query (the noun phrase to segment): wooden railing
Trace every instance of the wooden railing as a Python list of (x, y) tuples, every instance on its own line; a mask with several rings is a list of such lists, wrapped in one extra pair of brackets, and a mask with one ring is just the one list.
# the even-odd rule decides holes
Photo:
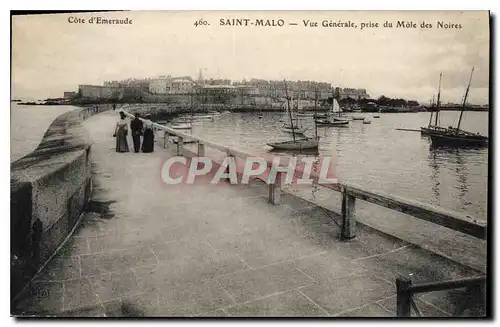
[[(429, 283), (413, 284), (410, 278), (396, 278), (397, 298), (397, 317), (410, 317), (412, 307), (417, 315), (418, 316), (424, 316), (414, 299), (414, 294), (454, 289), (466, 288), (466, 294), (469, 294), (471, 299), (474, 301), (480, 301), (479, 305), (484, 306), (485, 304), (485, 300), (486, 276), (481, 276), (479, 277), (467, 278), (455, 280), (443, 281)], [(458, 313), (462, 312), (466, 305), (470, 305), (469, 301), (462, 303), (461, 307), (456, 308), (456, 312)], [(476, 305), (479, 303), (471, 303)]]
[[(354, 238), (356, 234), (355, 207), (356, 199), (358, 199), (381, 206), (397, 211), (482, 239), (487, 239), (487, 222), (471, 218), (462, 214), (439, 208), (430, 206), (424, 203), (378, 192), (365, 190), (351, 183), (340, 182), (336, 184), (322, 185), (328, 188), (342, 193), (342, 207), (341, 211), (342, 221), (342, 228), (341, 237), (346, 240)], [(163, 147), (167, 147), (170, 135), (177, 137), (176, 154), (182, 156), (184, 141), (189, 140), (197, 143), (197, 153), (199, 157), (205, 156), (205, 148), (208, 147), (223, 152), (228, 156), (243, 159), (256, 156), (249, 153), (218, 144), (193, 135), (182, 132), (141, 118), (141, 120), (152, 127), (154, 131), (160, 130), (164, 132), (163, 139)], [(269, 183), (269, 202), (278, 205), (281, 201), (281, 192), (284, 180), (282, 172), (277, 171), (275, 180)], [(312, 171), (311, 179), (317, 182), (320, 177)], [(134, 114), (124, 111), (129, 118), (135, 118)], [(270, 169), (273, 163), (268, 160), (267, 164)]]

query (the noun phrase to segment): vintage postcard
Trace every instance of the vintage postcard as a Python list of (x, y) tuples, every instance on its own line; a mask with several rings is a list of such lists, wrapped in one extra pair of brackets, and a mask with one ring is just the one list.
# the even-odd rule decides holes
[(17, 317), (363, 317), (491, 317), (487, 272), (488, 199), (490, 100), (490, 13), (486, 11), (110, 11), (63, 13), (11, 13), (11, 284), (11, 315)]

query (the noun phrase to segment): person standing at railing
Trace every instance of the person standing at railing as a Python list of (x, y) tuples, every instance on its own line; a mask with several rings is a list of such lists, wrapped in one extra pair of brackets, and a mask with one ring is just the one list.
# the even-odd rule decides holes
[(135, 114), (135, 118), (131, 121), (130, 125), (132, 133), (135, 154), (139, 152), (141, 147), (141, 137), (143, 130), (143, 122), (139, 119), (139, 114)]
[(144, 132), (142, 147), (142, 152), (145, 153), (149, 153), (154, 151), (154, 132), (152, 127), (150, 124), (146, 124)]
[(128, 128), (128, 124), (127, 122), (125, 113), (122, 111), (120, 111), (120, 119), (117, 123), (115, 128), (115, 132), (113, 136), (116, 137), (116, 152), (129, 152), (128, 141), (127, 143)]

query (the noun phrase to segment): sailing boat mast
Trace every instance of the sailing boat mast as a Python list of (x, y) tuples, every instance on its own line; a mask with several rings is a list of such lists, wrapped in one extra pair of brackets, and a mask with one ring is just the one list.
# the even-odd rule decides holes
[(297, 101), (296, 114), (295, 118), (296, 116), (296, 126), (298, 126), (299, 125), (298, 120), (299, 114), (298, 116), (299, 112), (299, 105), (300, 91), (297, 91)]
[[(316, 115), (317, 111), (317, 107), (318, 93), (317, 89), (315, 89), (315, 100), (314, 111), (314, 115)], [(315, 128), (315, 138), (318, 139), (317, 130), (317, 126), (316, 121), (317, 120), (313, 119)]]
[(470, 88), (472, 76), (473, 75), (474, 67), (473, 67), (471, 71), (471, 72), (468, 85), (466, 89), (462, 106), (462, 109), (460, 114), (459, 119), (457, 126), (457, 132), (458, 134), (459, 130), (463, 114), (463, 113), (465, 109), (466, 102)]
[(439, 126), (438, 125), (438, 118), (439, 114), (440, 106), (441, 85), (442, 73), (440, 73), (439, 85), (438, 89), (437, 104), (436, 110), (435, 123), (435, 127)]
[(190, 104), (191, 120), (191, 126), (193, 123), (193, 103), (192, 94), (190, 91)]
[(428, 127), (431, 127), (433, 115), (434, 102), (435, 98), (433, 94), (433, 97), (431, 101), (430, 102), (430, 107), (431, 113), (429, 121)]
[(295, 136), (295, 132), (294, 128), (293, 121), (291, 113), (290, 102), (290, 98), (289, 100), (287, 89), (286, 82), (284, 79), (285, 93), (287, 101), (288, 110), (290, 121), (292, 132), (293, 137), (293, 141), (296, 142)]

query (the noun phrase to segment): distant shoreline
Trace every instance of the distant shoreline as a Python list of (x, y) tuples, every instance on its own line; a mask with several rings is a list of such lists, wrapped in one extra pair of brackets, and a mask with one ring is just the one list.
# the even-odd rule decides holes
[[(21, 102), (21, 100), (13, 100), (10, 102), (15, 102), (21, 105), (25, 105), (48, 106), (68, 105), (77, 106), (82, 106), (82, 103), (68, 103), (52, 102), (50, 101), (42, 103), (32, 102)], [(468, 111), (485, 112), (489, 112), (489, 108), (466, 107), (467, 112)], [(442, 107), (439, 111), (461, 111), (461, 108), (455, 107)], [(259, 110), (263, 110), (267, 109), (264, 105), (263, 107), (247, 108), (251, 110), (244, 110), (246, 111)], [(84, 106), (93, 105), (99, 105), (110, 104), (108, 103), (89, 103)], [(306, 112), (314, 112), (313, 108), (308, 110), (303, 110)], [(418, 112), (431, 112), (433, 111), (427, 110), (421, 110)], [(325, 111), (325, 108), (318, 108), (318, 111)], [(403, 112), (384, 112), (387, 113), (405, 113)], [(118, 104), (122, 104), (124, 103), (116, 103)], [(275, 109), (270, 111), (276, 111)], [(150, 104), (155, 104), (154, 102)]]

